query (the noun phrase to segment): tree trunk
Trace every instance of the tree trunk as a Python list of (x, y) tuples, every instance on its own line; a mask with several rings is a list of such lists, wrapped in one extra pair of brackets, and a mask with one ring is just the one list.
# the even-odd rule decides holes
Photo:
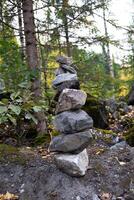
[(17, 0), (17, 5), (18, 19), (19, 29), (19, 33), (21, 48), (21, 57), (23, 62), (24, 60), (25, 55), (24, 51), (25, 47), (24, 49), (24, 41), (23, 30), (22, 15), (22, 2), (19, 0)]
[(68, 23), (67, 12), (68, 4), (68, 0), (63, 0), (62, 8), (63, 16), (63, 21), (65, 33), (66, 45), (67, 52), (67, 56), (69, 56), (70, 58), (71, 54), (71, 50), (69, 38), (69, 34)]
[(103, 51), (105, 59), (106, 65), (106, 70), (111, 77), (114, 78), (114, 72), (110, 56), (110, 52), (109, 41), (108, 42), (109, 37), (107, 28), (106, 17), (105, 8), (105, 4), (104, 2), (103, 9), (103, 15), (104, 29), (105, 33), (106, 41), (103, 45)]
[(4, 31), (4, 25), (3, 20), (4, 22), (3, 15), (3, 1), (1, 0), (0, 3), (0, 30), (1, 32)]
[[(40, 100), (41, 96), (41, 87), (40, 74), (40, 70), (39, 66), (40, 66), (38, 54), (37, 50), (37, 46), (35, 30), (34, 18), (33, 9), (33, 1), (31, 0), (22, 0), (22, 5), (24, 24), (24, 30), (25, 34), (26, 50), (27, 62), (29, 67), (33, 73), (34, 75), (34, 77), (32, 81), (32, 93), (33, 91), (35, 101), (37, 102)], [(47, 126), (46, 124), (44, 112), (43, 111), (41, 112), (37, 112), (36, 116), (38, 120), (37, 129), (39, 135), (40, 135), (44, 134), (47, 130)]]

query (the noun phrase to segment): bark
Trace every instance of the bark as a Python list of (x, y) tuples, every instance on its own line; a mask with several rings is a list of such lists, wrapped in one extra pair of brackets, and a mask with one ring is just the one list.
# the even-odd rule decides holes
[(103, 51), (105, 59), (106, 65), (106, 69), (109, 75), (113, 78), (114, 78), (114, 72), (110, 56), (110, 52), (109, 41), (108, 42), (109, 37), (107, 28), (106, 17), (105, 8), (105, 4), (103, 7), (103, 18), (104, 26), (105, 36), (107, 41), (103, 44)]
[(71, 55), (71, 48), (69, 38), (69, 32), (68, 23), (67, 12), (68, 4), (68, 0), (63, 0), (62, 8), (63, 14), (63, 21), (65, 33), (66, 44), (67, 56), (70, 57)]
[(4, 2), (0, 1), (0, 31), (3, 31), (4, 30), (3, 21), (4, 20), (3, 17), (3, 3)]
[(25, 47), (24, 46), (24, 42), (23, 29), (22, 14), (22, 2), (19, 0), (17, 0), (17, 5), (18, 19), (19, 29), (19, 33), (21, 48), (21, 57), (23, 62), (24, 60), (25, 55), (24, 51)]
[[(34, 18), (33, 9), (33, 1), (31, 0), (22, 0), (23, 19), (24, 21), (24, 31), (25, 35), (26, 49), (27, 62), (29, 67), (34, 74), (34, 77), (32, 81), (32, 93), (33, 91), (35, 101), (37, 102), (40, 100), (41, 96), (41, 87), (40, 74), (40, 70), (39, 66), (40, 66), (38, 54), (37, 50), (37, 46), (35, 30)], [(36, 115), (36, 116), (38, 120), (37, 128), (38, 134), (42, 135), (42, 134), (46, 133), (47, 129), (45, 118), (45, 116), (43, 112), (38, 112)]]

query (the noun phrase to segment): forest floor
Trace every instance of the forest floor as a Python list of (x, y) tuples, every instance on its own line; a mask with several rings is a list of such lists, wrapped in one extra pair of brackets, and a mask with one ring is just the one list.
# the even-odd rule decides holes
[(109, 146), (103, 142), (99, 141), (93, 143), (88, 149), (88, 153), (90, 162), (88, 171), (84, 177), (77, 178), (68, 176), (57, 169), (54, 163), (53, 158), (53, 154), (50, 155), (47, 150), (47, 148), (39, 147), (34, 148), (30, 147), (24, 147), (18, 148), (3, 144), (0, 145), (0, 200), (10, 199), (11, 200), (15, 199), (24, 200), (100, 200), (134, 200), (134, 147), (128, 146), (125, 142), (121, 142), (111, 146)]

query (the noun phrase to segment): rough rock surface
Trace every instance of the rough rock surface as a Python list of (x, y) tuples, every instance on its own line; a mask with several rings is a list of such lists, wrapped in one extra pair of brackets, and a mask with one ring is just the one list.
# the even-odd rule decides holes
[(71, 57), (62, 56), (58, 56), (56, 60), (58, 63), (62, 64), (71, 65), (73, 62)]
[(50, 144), (49, 150), (51, 151), (64, 152), (69, 152), (78, 153), (82, 151), (91, 143), (92, 139), (92, 135), (90, 131), (89, 129), (89, 131), (81, 132), (73, 134), (63, 135), (64, 134), (55, 137), (53, 138)]
[(81, 153), (72, 155), (73, 154), (59, 154), (55, 155), (55, 162), (58, 168), (69, 175), (78, 177), (80, 176), (84, 176), (86, 171), (88, 168), (88, 162), (89, 164), (88, 155), (86, 149), (84, 149)]
[(85, 92), (80, 90), (70, 89), (64, 89), (59, 98), (56, 108), (56, 113), (57, 113), (73, 109), (79, 109), (85, 104), (87, 96)]
[(64, 74), (65, 72), (65, 70), (60, 67), (59, 68), (55, 70), (55, 75), (57, 76), (61, 74)]
[(61, 74), (55, 77), (57, 78), (52, 82), (53, 87), (55, 88), (60, 84), (66, 81), (74, 81), (78, 79), (77, 75), (76, 74), (64, 73), (62, 74)]
[(91, 117), (84, 111), (80, 110), (75, 110), (77, 111), (66, 111), (61, 113), (57, 115), (56, 116), (53, 122), (54, 125), (56, 130), (60, 132), (61, 133), (70, 134), (79, 132), (92, 128), (93, 124), (93, 121)]
[(56, 88), (58, 92), (59, 93), (60, 93), (65, 89), (67, 88), (72, 89), (80, 89), (80, 85), (78, 80), (72, 80), (70, 81), (65, 81), (65, 82), (60, 84), (57, 86), (56, 87), (58, 88)]
[(68, 72), (73, 74), (77, 74), (76, 70), (72, 67), (64, 64), (60, 66), (62, 67), (61, 68), (65, 70), (66, 74)]

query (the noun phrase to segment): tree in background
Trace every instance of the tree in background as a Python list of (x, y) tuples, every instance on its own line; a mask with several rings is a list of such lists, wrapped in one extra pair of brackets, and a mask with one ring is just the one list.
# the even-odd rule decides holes
[[(26, 54), (28, 66), (31, 70), (33, 72), (32, 85), (33, 98), (34, 98), (37, 103), (40, 99), (42, 95), (41, 92), (41, 88), (40, 69), (40, 63), (38, 55), (37, 44), (36, 40), (35, 27), (34, 21), (33, 6), (33, 1), (31, 0), (22, 0), (23, 17), (24, 21), (24, 27), (26, 46)], [(38, 112), (36, 114), (37, 120), (38, 118), (37, 130), (40, 135), (44, 134), (47, 130), (47, 129), (44, 112), (42, 111)]]
[(108, 10), (108, 3), (110, 3), (106, 0), (101, 1), (103, 2), (102, 11), (103, 11), (103, 15), (104, 31), (104, 35), (105, 39), (102, 44), (102, 48), (105, 61), (105, 65), (106, 71), (113, 79), (114, 77), (114, 72), (110, 56), (110, 51), (109, 40), (110, 40), (108, 32), (106, 15), (106, 10)]

